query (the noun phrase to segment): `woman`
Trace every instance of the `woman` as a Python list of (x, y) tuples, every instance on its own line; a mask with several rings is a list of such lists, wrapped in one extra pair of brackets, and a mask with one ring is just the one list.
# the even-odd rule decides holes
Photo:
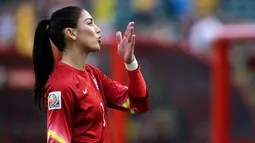
[[(63, 8), (53, 13), (50, 20), (43, 20), (39, 23), (35, 33), (33, 55), (35, 79), (34, 98), (40, 109), (44, 104), (47, 112), (47, 121), (48, 143), (69, 143), (73, 142), (78, 143), (80, 142), (85, 143), (110, 143), (107, 112), (107, 107), (109, 107), (133, 113), (142, 113), (148, 110), (149, 104), (147, 88), (134, 55), (135, 36), (134, 33), (134, 22), (129, 22), (125, 33), (122, 38), (121, 32), (117, 31), (116, 36), (118, 43), (118, 51), (124, 62), (128, 72), (129, 86), (124, 86), (110, 79), (100, 70), (90, 65), (85, 65), (87, 55), (91, 52), (95, 52), (100, 50), (100, 41), (101, 43), (100, 29), (95, 25), (91, 16), (87, 11), (81, 8), (72, 6)], [(54, 60), (50, 39), (62, 54), (62, 59), (54, 68)]]

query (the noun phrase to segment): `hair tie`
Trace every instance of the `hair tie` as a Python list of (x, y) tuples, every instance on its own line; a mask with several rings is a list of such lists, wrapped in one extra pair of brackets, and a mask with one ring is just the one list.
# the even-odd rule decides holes
[(46, 27), (46, 31), (48, 31), (50, 24), (50, 20), (48, 19), (45, 20)]

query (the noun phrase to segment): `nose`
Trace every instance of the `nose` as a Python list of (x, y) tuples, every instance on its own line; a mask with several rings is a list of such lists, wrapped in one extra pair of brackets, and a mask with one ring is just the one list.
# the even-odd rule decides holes
[(101, 30), (95, 23), (95, 31), (98, 35), (101, 31)]

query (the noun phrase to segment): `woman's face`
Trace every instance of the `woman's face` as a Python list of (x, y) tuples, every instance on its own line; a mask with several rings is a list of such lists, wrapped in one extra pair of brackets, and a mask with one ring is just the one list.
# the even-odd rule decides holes
[(84, 49), (84, 51), (88, 52), (92, 52), (99, 51), (100, 49), (101, 38), (100, 31), (101, 31), (99, 27), (96, 26), (90, 14), (85, 10), (83, 10), (78, 21), (76, 29), (74, 30), (75, 32), (76, 39), (75, 41), (78, 46)]

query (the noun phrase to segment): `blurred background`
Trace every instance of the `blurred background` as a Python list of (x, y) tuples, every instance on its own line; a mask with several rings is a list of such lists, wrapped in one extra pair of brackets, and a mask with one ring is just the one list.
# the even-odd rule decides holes
[[(34, 31), (37, 22), (42, 19), (49, 18), (52, 12), (59, 8), (69, 5), (77, 5), (83, 7), (91, 13), (96, 23), (101, 29), (103, 37), (102, 51), (89, 56), (88, 63), (100, 67), (108, 76), (112, 77), (112, 66), (114, 59), (111, 54), (112, 43), (116, 30), (124, 31), (129, 21), (136, 21), (135, 30), (137, 34), (136, 51), (136, 57), (141, 65), (143, 74), (150, 92), (151, 110), (143, 115), (131, 115), (125, 128), (128, 143), (209, 143), (211, 109), (210, 104), (212, 92), (211, 87), (211, 72), (212, 42), (223, 26), (229, 24), (251, 23), (255, 21), (255, 0), (249, 0), (124, 0), (0, 0), (0, 117), (0, 143), (41, 143), (46, 142), (46, 124), (45, 115), (39, 112), (33, 102), (32, 89), (34, 83), (32, 61), (31, 57)], [(255, 43), (251, 41), (233, 41), (230, 43), (229, 58), (231, 72), (229, 73), (231, 85), (231, 129), (231, 137), (245, 139), (239, 143), (254, 143), (255, 134), (254, 130), (255, 124)]]

